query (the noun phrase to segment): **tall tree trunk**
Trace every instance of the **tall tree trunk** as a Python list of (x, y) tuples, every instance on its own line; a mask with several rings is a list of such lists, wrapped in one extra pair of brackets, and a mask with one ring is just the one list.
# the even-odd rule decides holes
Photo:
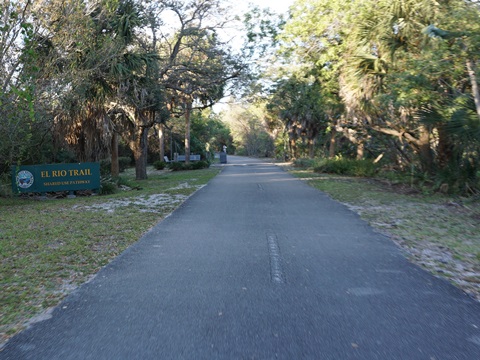
[(139, 127), (137, 131), (137, 135), (133, 150), (135, 161), (136, 180), (147, 180), (147, 166), (148, 136), (148, 132), (149, 128), (143, 127)]
[(291, 158), (296, 159), (297, 159), (297, 148), (296, 141), (294, 137), (290, 136), (289, 144), (290, 150)]
[(162, 161), (164, 161), (165, 153), (165, 141), (164, 124), (162, 123), (158, 125), (158, 130), (159, 144), (160, 151), (159, 153), (161, 162)]
[(466, 65), (471, 84), (472, 88), (472, 94), (474, 98), (477, 113), (480, 119), (480, 92), (476, 76), (476, 66), (474, 61), (470, 59), (466, 61)]
[(185, 119), (185, 164), (189, 164), (190, 160), (190, 150), (191, 152), (190, 145), (190, 118), (192, 107), (192, 103), (189, 99), (186, 104)]
[(433, 167), (434, 161), (433, 154), (430, 143), (430, 133), (429, 129), (425, 126), (420, 126), (420, 134), (417, 145), (422, 166), (423, 170), (429, 173), (433, 173)]
[(449, 165), (449, 164), (453, 158), (455, 146), (452, 140), (444, 126), (440, 126), (438, 129), (438, 140), (437, 153), (438, 163), (441, 168), (444, 168)]
[(335, 157), (336, 149), (336, 131), (335, 127), (332, 127), (331, 132), (331, 136), (329, 150), (329, 158), (333, 159)]
[(117, 133), (114, 129), (112, 133), (111, 146), (111, 175), (115, 177), (118, 177), (120, 173), (119, 165), (119, 161), (118, 140), (118, 135)]
[(289, 145), (290, 149), (290, 155), (292, 159), (296, 159), (298, 158), (298, 154), (297, 141), (298, 137), (295, 122), (291, 122), (288, 128)]
[(314, 159), (315, 155), (315, 139), (311, 138), (309, 138), (308, 141), (309, 153), (309, 157), (310, 159)]
[(362, 160), (364, 158), (365, 144), (363, 141), (358, 141), (357, 144), (357, 155), (356, 159), (358, 160)]
[(365, 145), (365, 141), (357, 131), (337, 125), (335, 127), (336, 132), (341, 134), (345, 137), (351, 142), (356, 145), (357, 150), (357, 154), (356, 159), (361, 161), (364, 157)]

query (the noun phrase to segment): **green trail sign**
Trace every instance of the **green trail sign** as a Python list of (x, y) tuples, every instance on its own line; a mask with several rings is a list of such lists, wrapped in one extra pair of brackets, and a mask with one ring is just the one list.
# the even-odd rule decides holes
[(41, 193), (61, 191), (92, 190), (100, 189), (100, 167), (99, 163), (75, 163), (73, 164), (58, 164), (44, 165), (22, 166), (12, 166), (12, 189), (14, 193), (36, 192)]

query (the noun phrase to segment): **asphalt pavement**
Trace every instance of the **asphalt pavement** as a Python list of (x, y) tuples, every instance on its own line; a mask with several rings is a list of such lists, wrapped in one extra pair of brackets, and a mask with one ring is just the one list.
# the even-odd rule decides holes
[(409, 262), (391, 240), (373, 230), (353, 212), (274, 165), (260, 160), (228, 156), (228, 162), (219, 175), (101, 271), (93, 280), (74, 291), (53, 312), (50, 318), (37, 323), (11, 339), (0, 353), (0, 359), (33, 359), (37, 360), (102, 359), (302, 359), (337, 360), (350, 359), (413, 360), (480, 359), (480, 304), (447, 282), (431, 275)]

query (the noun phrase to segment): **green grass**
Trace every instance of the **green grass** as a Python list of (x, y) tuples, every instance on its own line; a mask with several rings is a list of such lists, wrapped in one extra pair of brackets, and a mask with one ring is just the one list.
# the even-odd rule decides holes
[[(152, 171), (147, 180), (135, 182), (133, 170), (129, 169), (123, 176), (132, 189), (105, 196), (78, 197), (74, 199), (52, 199), (40, 201), (32, 199), (12, 198), (0, 198), (0, 343), (23, 328), (27, 320), (55, 305), (74, 288), (87, 280), (100, 269), (129, 246), (135, 242), (147, 231), (177, 207), (188, 196), (218, 173), (219, 169), (212, 168), (203, 170), (174, 172), (162, 171)], [(159, 193), (168, 202), (156, 205), (144, 200), (154, 199)], [(181, 197), (174, 201), (174, 196)]]

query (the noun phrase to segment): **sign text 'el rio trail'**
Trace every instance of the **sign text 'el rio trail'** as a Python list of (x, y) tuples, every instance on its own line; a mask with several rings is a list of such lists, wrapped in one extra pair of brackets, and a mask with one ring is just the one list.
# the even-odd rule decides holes
[(100, 188), (100, 167), (99, 163), (76, 163), (72, 164), (56, 164), (44, 165), (22, 166), (12, 166), (12, 190), (16, 193), (33, 192), (44, 193), (48, 192), (86, 190), (96, 190)]

